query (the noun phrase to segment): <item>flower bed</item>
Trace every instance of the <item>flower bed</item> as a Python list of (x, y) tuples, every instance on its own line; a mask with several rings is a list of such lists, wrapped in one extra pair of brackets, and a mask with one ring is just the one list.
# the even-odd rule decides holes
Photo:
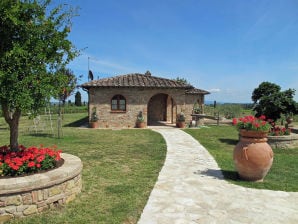
[(42, 171), (51, 169), (56, 167), (58, 162), (61, 158), (60, 156), (61, 150), (57, 150), (49, 148), (45, 148), (41, 146), (40, 148), (34, 146), (27, 148), (21, 145), (18, 152), (14, 152), (10, 150), (9, 146), (4, 146), (0, 147), (0, 176), (17, 176), (30, 174)]
[(291, 129), (289, 128), (281, 127), (277, 126), (273, 126), (270, 131), (269, 135), (272, 136), (279, 136), (290, 135), (291, 133)]
[(292, 133), (290, 135), (274, 136), (268, 136), (268, 144), (274, 149), (279, 148), (284, 149), (298, 147), (298, 134)]
[(63, 165), (55, 169), (40, 173), (19, 177), (9, 177), (0, 179), (0, 223), (8, 220), (12, 218), (22, 217), (43, 212), (45, 210), (58, 205), (65, 204), (73, 200), (77, 194), (81, 192), (82, 184), (81, 180), (82, 162), (78, 157), (68, 154), (62, 152), (61, 157), (64, 161)]

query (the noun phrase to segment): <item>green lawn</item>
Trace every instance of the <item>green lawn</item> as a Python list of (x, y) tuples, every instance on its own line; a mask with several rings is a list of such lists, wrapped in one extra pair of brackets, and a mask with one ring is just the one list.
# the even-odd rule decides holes
[[(73, 127), (86, 120), (86, 114), (66, 114), (64, 117), (63, 138), (52, 137), (48, 136), (49, 131), (42, 133), (31, 133), (25, 130), (19, 139), (19, 143), (23, 144), (26, 146), (43, 144), (45, 146), (49, 146), (56, 145), (65, 152), (80, 157), (83, 163), (83, 174), (82, 172), (83, 186), (82, 193), (71, 203), (61, 208), (52, 210), (40, 215), (19, 220), (12, 221), (11, 223), (121, 223), (136, 223), (140, 216), (155, 183), (159, 172), (164, 162), (166, 153), (166, 144), (160, 134), (149, 130), (108, 130), (80, 129)], [(0, 120), (0, 145), (8, 144), (9, 134), (2, 117)], [(23, 117), (21, 123), (21, 130), (24, 126), (28, 127), (33, 124), (27, 117)], [(57, 118), (53, 117), (53, 124), (56, 125)], [(57, 129), (56, 126), (53, 130), (56, 136)]]
[(228, 181), (241, 186), (254, 188), (275, 190), (288, 191), (298, 191), (298, 148), (285, 150), (279, 149), (274, 149), (274, 160), (271, 169), (265, 178), (263, 182), (259, 183), (243, 181), (239, 180), (234, 168), (233, 157), (233, 150), (238, 141), (238, 133), (234, 126), (210, 126), (209, 128), (193, 129), (185, 129), (186, 132), (190, 134), (200, 142), (210, 153), (215, 159), (222, 170), (225, 177)]

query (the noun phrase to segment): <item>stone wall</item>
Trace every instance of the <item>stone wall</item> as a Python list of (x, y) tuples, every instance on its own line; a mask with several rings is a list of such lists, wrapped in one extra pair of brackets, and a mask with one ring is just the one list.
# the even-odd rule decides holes
[(20, 177), (0, 179), (0, 223), (13, 218), (25, 217), (31, 215), (40, 213), (48, 209), (59, 205), (66, 204), (75, 199), (76, 195), (81, 192), (82, 184), (81, 176), (82, 166), (82, 162), (78, 157), (68, 154), (62, 153), (61, 157), (64, 159), (64, 164), (60, 167), (50, 171), (43, 173)]
[[(89, 117), (91, 116), (92, 108), (96, 107), (98, 118), (99, 116), (99, 128), (111, 128), (115, 127), (124, 128), (130, 128), (135, 127), (137, 116), (141, 110), (147, 124), (148, 120), (148, 113), (153, 113), (148, 110), (148, 104), (150, 99), (158, 94), (163, 95), (167, 95), (165, 109), (162, 113), (167, 112), (166, 121), (168, 122), (175, 123), (176, 119), (176, 114), (182, 111), (185, 113), (187, 121), (190, 121), (194, 103), (198, 102), (203, 105), (204, 99), (204, 95), (186, 95), (184, 89), (159, 89), (137, 88), (90, 88), (89, 93)], [(124, 96), (126, 100), (126, 112), (115, 112), (111, 110), (111, 101), (112, 97), (118, 94)], [(169, 105), (170, 101), (173, 105), (170, 109)], [(154, 117), (159, 115), (157, 114), (150, 114)]]
[(277, 148), (284, 149), (298, 147), (298, 134), (292, 133), (290, 135), (280, 136), (268, 136), (268, 143), (273, 149)]

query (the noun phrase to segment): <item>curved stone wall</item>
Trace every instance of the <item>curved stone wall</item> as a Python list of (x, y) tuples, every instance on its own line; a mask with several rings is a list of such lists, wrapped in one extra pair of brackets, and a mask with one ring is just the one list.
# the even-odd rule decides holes
[(268, 143), (273, 149), (277, 148), (281, 148), (284, 149), (298, 147), (298, 134), (292, 133), (290, 135), (280, 136), (268, 136)]
[(61, 156), (64, 160), (64, 164), (60, 167), (44, 173), (34, 174), (29, 176), (0, 179), (0, 223), (8, 220), (12, 218), (21, 217), (40, 213), (45, 210), (60, 204), (66, 204), (74, 199), (77, 194), (81, 192), (82, 185), (81, 174), (83, 166), (81, 160), (77, 157), (66, 153), (62, 153)]

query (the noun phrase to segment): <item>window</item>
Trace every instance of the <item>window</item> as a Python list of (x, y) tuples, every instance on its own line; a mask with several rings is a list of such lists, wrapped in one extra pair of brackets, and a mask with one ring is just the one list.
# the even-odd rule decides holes
[(121, 95), (116, 95), (112, 98), (111, 103), (111, 110), (114, 111), (126, 111), (126, 99)]

